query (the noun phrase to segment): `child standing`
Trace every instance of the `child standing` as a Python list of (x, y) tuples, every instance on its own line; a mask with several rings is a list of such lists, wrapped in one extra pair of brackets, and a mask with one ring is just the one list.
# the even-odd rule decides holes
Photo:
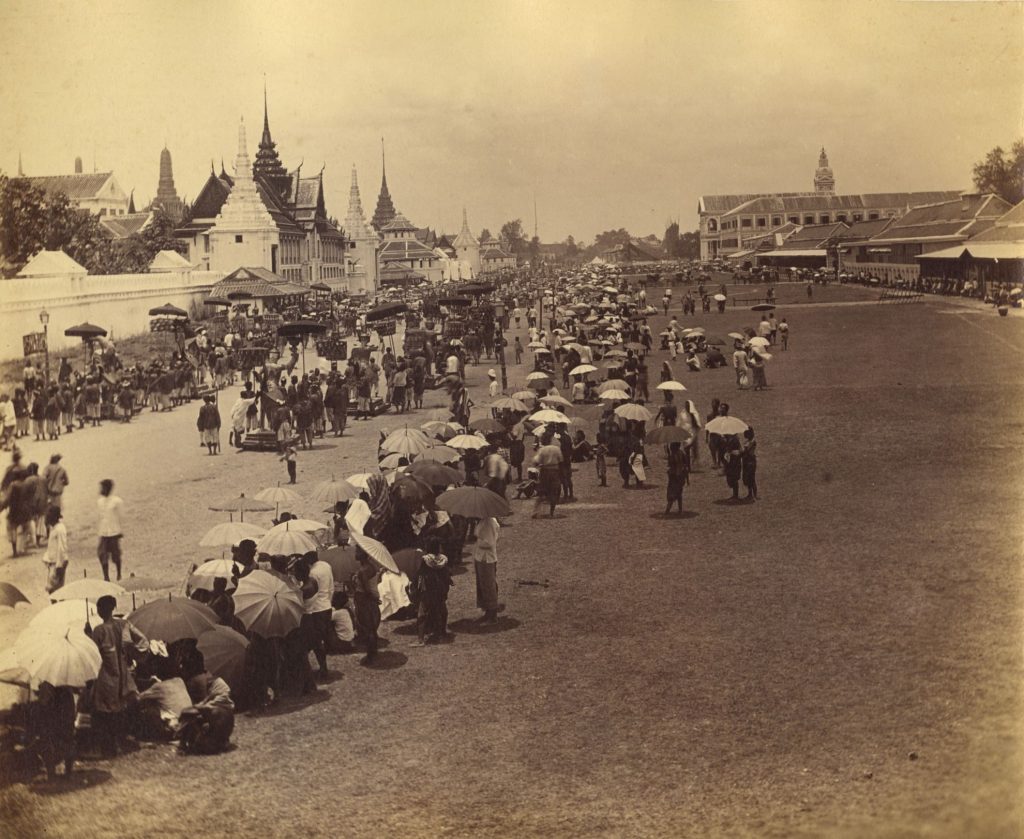
[(285, 445), (284, 454), (278, 459), (285, 461), (289, 477), (289, 484), (296, 484), (296, 462), (297, 454), (293, 443), (289, 441)]

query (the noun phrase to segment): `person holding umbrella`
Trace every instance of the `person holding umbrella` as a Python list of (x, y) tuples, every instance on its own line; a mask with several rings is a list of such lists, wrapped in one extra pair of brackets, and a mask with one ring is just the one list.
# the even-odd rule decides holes
[(93, 685), (92, 700), (92, 715), (95, 726), (99, 732), (104, 753), (108, 756), (116, 756), (125, 726), (124, 713), (138, 693), (130, 668), (129, 650), (134, 650), (140, 654), (148, 653), (149, 643), (146, 637), (128, 621), (114, 616), (117, 599), (109, 594), (97, 599), (96, 608), (103, 623), (92, 630), (92, 638), (99, 650), (102, 661), (101, 669)]
[(667, 463), (668, 477), (665, 517), (669, 515), (673, 504), (677, 504), (679, 515), (682, 515), (683, 486), (688, 483), (689, 467), (689, 459), (686, 451), (682, 447), (681, 442), (676, 441), (669, 444)]
[(365, 551), (357, 545), (355, 555), (361, 569), (351, 577), (351, 583), (355, 612), (355, 621), (358, 633), (363, 639), (367, 652), (360, 661), (361, 666), (370, 666), (374, 661), (378, 651), (378, 631), (381, 620), (380, 604), (381, 600), (378, 587), (379, 571)]
[(478, 624), (493, 625), (497, 623), (498, 591), (496, 574), (497, 558), (496, 549), (500, 531), (500, 524), (495, 517), (480, 519), (476, 529), (476, 555), (474, 563), (476, 578), (477, 607), (483, 610), (483, 614), (478, 620)]
[(723, 456), (724, 474), (727, 484), (732, 491), (731, 500), (735, 501), (739, 500), (739, 487), (742, 471), (742, 448), (737, 435), (730, 435), (725, 439)]

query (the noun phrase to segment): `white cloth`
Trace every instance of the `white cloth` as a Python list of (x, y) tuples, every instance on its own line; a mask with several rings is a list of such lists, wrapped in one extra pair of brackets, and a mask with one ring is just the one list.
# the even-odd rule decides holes
[(447, 357), (446, 362), (446, 374), (458, 374), (459, 370), (459, 366), (458, 357), (454, 354)]
[(348, 531), (363, 534), (363, 530), (371, 515), (370, 508), (364, 500), (360, 498), (352, 501), (344, 518)]
[(16, 414), (13, 404), (9, 399), (0, 403), (0, 424), (4, 427), (16, 426)]
[(477, 540), (476, 545), (476, 561), (493, 564), (497, 562), (496, 549), (500, 531), (500, 523), (494, 517), (481, 520), (476, 529)]
[(305, 614), (310, 614), (330, 610), (334, 587), (333, 573), (330, 565), (322, 560), (317, 560), (310, 568), (310, 578), (316, 581), (318, 588), (314, 595), (303, 602)]
[(352, 642), (355, 635), (352, 617), (349, 611), (344, 608), (332, 611), (332, 622), (334, 634), (337, 640), (341, 642)]
[(102, 496), (98, 498), (99, 519), (98, 532), (99, 537), (108, 537), (122, 535), (122, 522), (123, 500), (114, 495)]
[(406, 606), (411, 605), (406, 589), (410, 582), (409, 578), (403, 573), (396, 574), (384, 570), (378, 588), (381, 601), (381, 620), (385, 619)]
[(494, 398), (498, 396), (500, 392), (500, 388), (498, 382), (492, 378), (488, 386), (488, 393), (490, 398)]
[(45, 564), (63, 567), (67, 565), (69, 557), (67, 529), (63, 521), (59, 521), (51, 530), (48, 539), (44, 560)]

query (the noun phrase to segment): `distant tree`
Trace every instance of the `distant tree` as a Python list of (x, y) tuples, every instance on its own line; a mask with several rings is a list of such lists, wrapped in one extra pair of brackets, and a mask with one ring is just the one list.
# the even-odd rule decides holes
[(976, 189), (981, 193), (993, 192), (1012, 204), (1017, 204), (1024, 199), (1024, 140), (1017, 140), (1011, 148), (1009, 155), (999, 146), (990, 151), (983, 160), (973, 166), (973, 179)]
[(676, 251), (676, 258), (692, 260), (698, 259), (700, 255), (700, 238), (699, 231), (693, 231), (681, 234), (678, 241)]
[(499, 238), (505, 251), (518, 257), (527, 252), (527, 240), (523, 228), (521, 219), (515, 219), (505, 222), (502, 227)]
[(5, 275), (11, 276), (17, 273), (33, 255), (42, 250), (62, 250), (92, 273), (109, 273), (114, 262), (111, 244), (97, 217), (87, 211), (74, 208), (64, 193), (49, 194), (24, 179), (0, 176), (0, 248)]
[(488, 228), (483, 228), (477, 241), (482, 242), (486, 241), (492, 237), (491, 233)]
[(541, 249), (540, 247), (541, 243), (538, 236), (533, 236), (530, 240), (528, 247), (529, 262), (535, 267), (540, 264)]
[(672, 222), (665, 230), (663, 246), (666, 255), (670, 258), (678, 258), (679, 238), (679, 226), (677, 222)]
[(580, 249), (571, 233), (565, 240), (564, 242), (566, 249), (566, 257), (569, 259), (575, 259), (578, 255)]
[(627, 245), (632, 238), (628, 231), (623, 228), (616, 230), (605, 231), (597, 235), (592, 249), (598, 254), (619, 245)]
[(174, 236), (175, 223), (173, 219), (161, 209), (157, 208), (150, 223), (141, 231), (123, 239), (112, 242), (112, 251), (107, 273), (145, 273), (159, 251), (167, 250), (187, 255), (187, 244)]

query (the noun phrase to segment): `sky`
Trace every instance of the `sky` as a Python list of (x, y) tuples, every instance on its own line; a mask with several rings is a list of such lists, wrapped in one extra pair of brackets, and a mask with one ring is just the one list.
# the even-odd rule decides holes
[(626, 2), (530, 0), (511, 2), (295, 2), (183, 0), (137, 3), (3, 0), (0, 4), (0, 115), (0, 170), (14, 174), (21, 154), (26, 175), (70, 173), (77, 155), (88, 170), (111, 171), (142, 207), (156, 192), (160, 149), (170, 148), (179, 196), (195, 199), (214, 161), (231, 172), (242, 118), (253, 157), (262, 127), (264, 78), (267, 84), (271, 130), (286, 167), (324, 173), (328, 213), (343, 220), (347, 211), (351, 166), (357, 167), (365, 214), (372, 216), (381, 179), (381, 136), (386, 143), (388, 184), (397, 208), (416, 224), (457, 233), (465, 206), (474, 233), (518, 217), (532, 236), (536, 201), (538, 233), (543, 241), (590, 240), (600, 231), (624, 227), (635, 235), (662, 234), (670, 219), (686, 230), (697, 228), (697, 200), (703, 194), (811, 190), (819, 149), (826, 147), (840, 193), (970, 188), (972, 164), (997, 144), (1007, 148), (1024, 133), (1024, 3), (982, 2)]

